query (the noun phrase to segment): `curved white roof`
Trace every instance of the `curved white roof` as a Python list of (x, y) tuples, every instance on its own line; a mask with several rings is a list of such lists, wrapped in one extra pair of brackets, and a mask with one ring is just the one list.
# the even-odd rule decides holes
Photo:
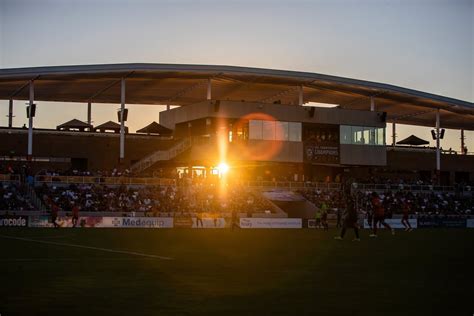
[(407, 124), (426, 126), (434, 126), (436, 109), (440, 109), (441, 127), (474, 130), (474, 103), (387, 84), (314, 73), (256, 68), (213, 65), (155, 64), (141, 64), (117, 64), (62, 66), (6, 69), (0, 69), (0, 99), (28, 100), (27, 84), (31, 80), (35, 80), (35, 101), (44, 101), (120, 103), (120, 79), (126, 76), (126, 104), (166, 104), (183, 106), (205, 100), (208, 79), (212, 80), (212, 99), (255, 101), (269, 103), (280, 101), (284, 104), (298, 104), (299, 85), (303, 87), (305, 102), (313, 102), (337, 104), (344, 108), (366, 110), (370, 109), (370, 97), (374, 97), (377, 111), (388, 112), (387, 120)]

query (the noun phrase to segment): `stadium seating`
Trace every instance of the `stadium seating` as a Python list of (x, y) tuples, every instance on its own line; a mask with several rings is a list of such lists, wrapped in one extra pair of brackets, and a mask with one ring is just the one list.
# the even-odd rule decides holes
[(25, 189), (19, 183), (15, 182), (0, 182), (0, 210), (5, 211), (24, 211), (33, 210), (34, 207), (27, 195)]
[(142, 212), (153, 216), (184, 214), (199, 212), (210, 213), (226, 213), (230, 216), (231, 212), (246, 213), (271, 211), (275, 208), (270, 202), (258, 194), (238, 185), (230, 188), (222, 188), (216, 185), (200, 184), (177, 186), (111, 186), (92, 184), (73, 184), (65, 186), (48, 185), (44, 182), (42, 186), (37, 187), (36, 192), (48, 208), (54, 203), (64, 211), (70, 211), (72, 204), (78, 204), (84, 212), (117, 212), (121, 213), (134, 212)]

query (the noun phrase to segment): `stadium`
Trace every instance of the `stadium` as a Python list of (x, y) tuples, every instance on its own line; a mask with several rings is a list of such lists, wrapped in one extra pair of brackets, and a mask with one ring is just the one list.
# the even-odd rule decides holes
[[(227, 66), (162, 64), (112, 64), (0, 69), (0, 99), (9, 100), (8, 126), (1, 127), (0, 221), (3, 256), (0, 263), (6, 274), (1, 303), (1, 315), (25, 314), (73, 312), (68, 309), (78, 297), (84, 305), (108, 292), (113, 299), (90, 307), (93, 314), (134, 312), (134, 307), (122, 303), (129, 300), (143, 307), (139, 314), (311, 314), (318, 310), (326, 314), (375, 314), (387, 307), (382, 314), (423, 314), (427, 311), (420, 299), (436, 311), (451, 314), (468, 311), (473, 278), (464, 276), (472, 265), (473, 211), (474, 156), (465, 143), (464, 131), (474, 131), (474, 107), (473, 103), (391, 85), (313, 73)], [(54, 129), (34, 128), (35, 115), (41, 111), (41, 102), (72, 102), (87, 109), (87, 118), (68, 117)], [(166, 105), (166, 109), (135, 133), (128, 132), (128, 104)], [(400, 141), (396, 137), (397, 123), (432, 127), (436, 147), (422, 146), (429, 143), (414, 136)], [(93, 127), (94, 109), (104, 103), (121, 104), (116, 117)], [(445, 128), (460, 130), (460, 150), (443, 150), (440, 144)], [(25, 103), (29, 125), (21, 128), (13, 127), (13, 108)], [(377, 231), (377, 210), (384, 209), (381, 222), (392, 230)], [(348, 236), (342, 243), (346, 228), (356, 232), (353, 244)], [(386, 141), (386, 128), (392, 128), (392, 143)], [(385, 291), (375, 290), (381, 281), (388, 286)], [(380, 306), (363, 300), (373, 296)], [(374, 258), (369, 253), (385, 254)], [(347, 305), (337, 305), (342, 298)], [(355, 218), (348, 224), (352, 211)]]

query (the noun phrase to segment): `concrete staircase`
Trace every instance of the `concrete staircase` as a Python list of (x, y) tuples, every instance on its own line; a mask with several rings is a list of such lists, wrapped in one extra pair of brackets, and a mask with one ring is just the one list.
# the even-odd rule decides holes
[(190, 138), (185, 138), (180, 141), (170, 148), (166, 150), (158, 150), (143, 158), (131, 166), (130, 171), (137, 174), (147, 169), (159, 161), (166, 161), (171, 160), (191, 147), (191, 142)]
[(33, 186), (27, 183), (25, 183), (26, 194), (32, 203), (38, 211), (43, 212), (47, 211), (47, 209), (45, 205), (44, 205), (42, 201), (37, 195)]

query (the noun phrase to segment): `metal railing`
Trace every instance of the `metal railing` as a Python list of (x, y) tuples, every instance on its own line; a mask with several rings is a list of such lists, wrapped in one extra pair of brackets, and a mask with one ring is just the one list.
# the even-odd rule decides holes
[(159, 150), (143, 158), (131, 166), (130, 170), (135, 173), (138, 173), (148, 168), (154, 164), (159, 161), (164, 161), (171, 160), (191, 147), (191, 142), (189, 138), (185, 138), (176, 144), (172, 147), (166, 150)]
[(243, 182), (244, 186), (252, 187), (271, 188), (282, 188), (295, 190), (298, 189), (311, 188), (327, 190), (337, 190), (341, 189), (341, 183), (312, 182), (308, 182), (310, 181), (305, 182), (281, 181), (249, 181), (247, 182)]
[[(436, 151), (436, 147), (422, 146), (423, 147), (411, 146), (399, 146), (401, 145), (394, 146), (390, 145), (386, 145), (387, 151), (399, 151), (416, 152), (435, 153)], [(466, 152), (464, 153), (458, 150), (456, 150), (450, 149), (452, 150), (441, 149), (440, 152), (445, 155), (459, 155), (461, 156), (466, 155), (470, 156), (474, 155), (474, 152), (470, 151), (471, 152)]]
[(176, 185), (176, 180), (172, 179), (162, 178), (158, 178), (120, 177), (105, 177), (83, 176), (49, 176), (39, 175), (35, 177), (35, 183), (39, 184), (42, 183), (52, 183), (75, 184), (93, 184), (116, 185), (150, 185), (165, 186)]
[(20, 175), (14, 174), (0, 174), (0, 182), (15, 182), (20, 183), (21, 181)]
[(415, 192), (444, 192), (467, 191), (472, 191), (470, 186), (459, 187), (457, 188), (453, 186), (429, 185), (405, 184), (371, 184), (353, 183), (351, 189), (359, 191), (374, 191), (378, 192), (387, 191), (401, 191), (403, 190)]

